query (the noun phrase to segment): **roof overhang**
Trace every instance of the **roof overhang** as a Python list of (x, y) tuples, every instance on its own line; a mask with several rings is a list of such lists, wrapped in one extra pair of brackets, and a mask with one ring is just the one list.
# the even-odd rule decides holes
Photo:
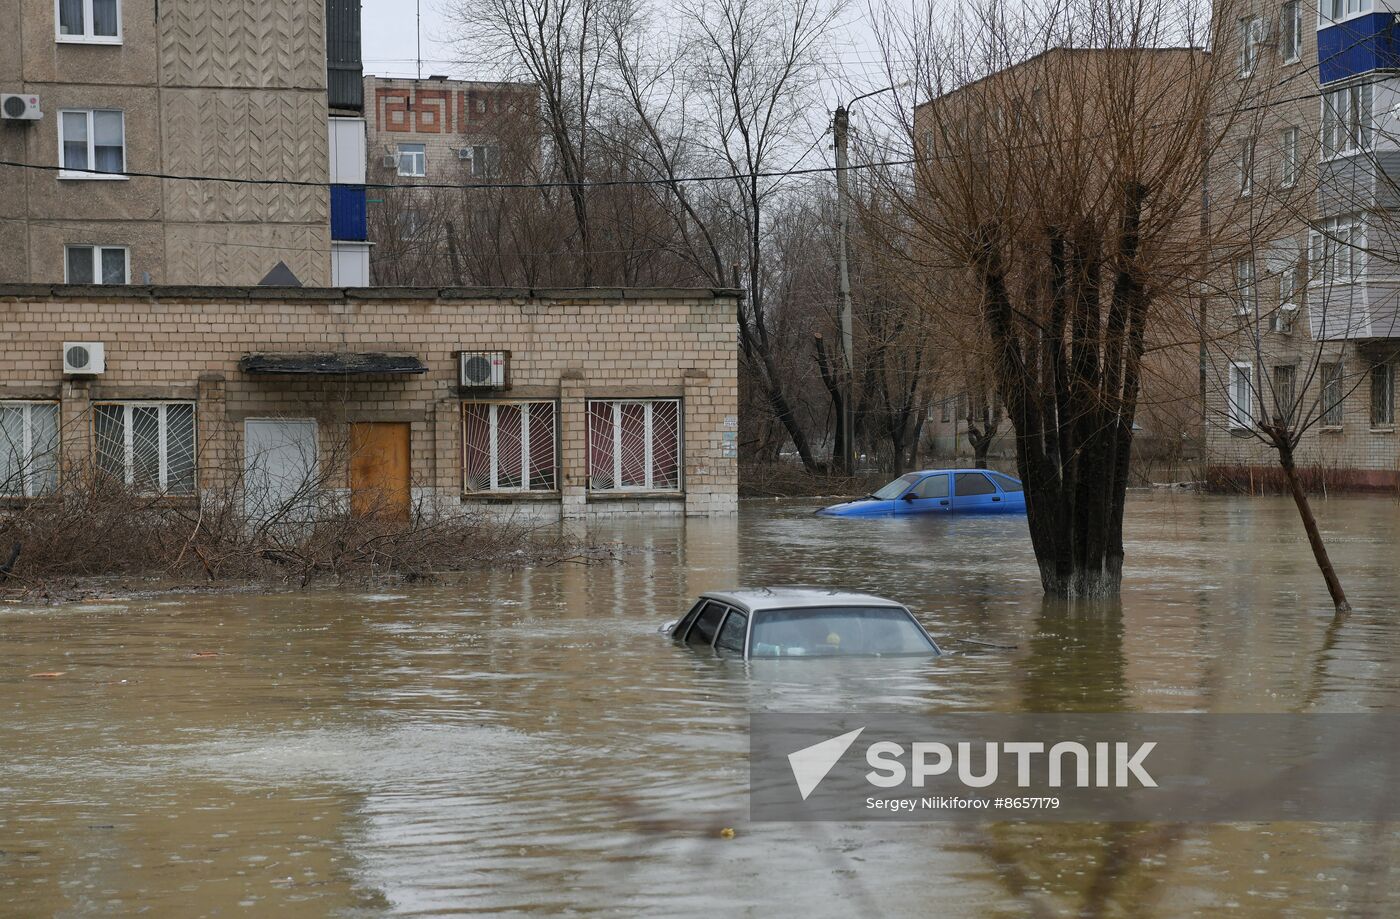
[(284, 374), (301, 375), (344, 376), (378, 374), (400, 375), (426, 373), (427, 366), (415, 356), (377, 352), (336, 352), (332, 353), (247, 353), (239, 360), (239, 369), (245, 373), (257, 375)]

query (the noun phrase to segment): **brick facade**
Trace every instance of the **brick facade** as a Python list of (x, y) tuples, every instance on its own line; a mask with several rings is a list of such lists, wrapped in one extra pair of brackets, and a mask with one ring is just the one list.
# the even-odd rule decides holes
[[(245, 420), (260, 418), (315, 418), (324, 451), (355, 422), (405, 422), (409, 425), (411, 479), (414, 498), (468, 507), (521, 506), (570, 517), (641, 510), (706, 515), (736, 510), (737, 466), (734, 450), (737, 403), (736, 292), (721, 290), (510, 290), (61, 287), (0, 286), (0, 322), (9, 336), (0, 360), (0, 400), (58, 400), (61, 404), (62, 452), (74, 469), (93, 455), (91, 405), (106, 400), (193, 400), (196, 404), (199, 489), (206, 491), (226, 483), (240, 468)], [(680, 487), (670, 491), (605, 493), (591, 489), (587, 466), (587, 399), (681, 399)], [(464, 494), (463, 401), (524, 399), (556, 402), (557, 482), (545, 492)], [(429, 368), (422, 375), (307, 376), (285, 374), (253, 375), (240, 369), (239, 359), (250, 353), (283, 354), (385, 352), (415, 356)], [(459, 392), (455, 351), (510, 350), (510, 389), (499, 393)], [(61, 351), (65, 341), (96, 341), (106, 345), (106, 371), (97, 377), (64, 377)]]

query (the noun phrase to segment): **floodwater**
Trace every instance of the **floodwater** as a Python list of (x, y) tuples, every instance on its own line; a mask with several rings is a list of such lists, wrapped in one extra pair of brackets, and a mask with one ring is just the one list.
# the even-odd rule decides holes
[[(171, 597), (0, 612), (0, 916), (345, 916), (481, 914), (1094, 916), (1376, 916), (1400, 914), (1399, 841), (1394, 825), (1246, 824), (1178, 827), (1070, 824), (909, 825), (753, 824), (747, 821), (747, 714), (752, 711), (1356, 711), (1400, 708), (1400, 505), (1390, 498), (1320, 500), (1317, 510), (1356, 612), (1335, 620), (1290, 503), (1273, 499), (1226, 499), (1162, 492), (1130, 497), (1127, 571), (1121, 608), (1069, 608), (1041, 602), (1023, 518), (838, 521), (810, 516), (810, 503), (746, 503), (737, 520), (613, 524), (590, 537), (631, 547), (614, 562), (480, 573), (453, 587), (385, 592)], [(908, 601), (938, 639), (971, 638), (1017, 645), (1016, 651), (956, 654), (932, 661), (775, 661), (752, 665), (701, 658), (654, 634), (696, 592), (724, 585), (798, 582), (870, 589)]]

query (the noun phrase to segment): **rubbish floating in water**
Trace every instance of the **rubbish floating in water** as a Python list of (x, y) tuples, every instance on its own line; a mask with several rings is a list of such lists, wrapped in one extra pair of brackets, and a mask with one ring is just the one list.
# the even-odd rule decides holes
[(215, 658), (219, 656), (219, 653), (215, 651), (207, 651), (197, 651), (193, 653), (192, 657), (196, 659), (202, 659)]
[(54, 679), (62, 676), (66, 674), (66, 671), (49, 671), (47, 672), (38, 672), (30, 674), (30, 678), (41, 679)]
[(730, 827), (726, 827), (720, 830), (720, 837), (727, 840), (727, 839), (734, 839), (736, 834), (734, 829)]

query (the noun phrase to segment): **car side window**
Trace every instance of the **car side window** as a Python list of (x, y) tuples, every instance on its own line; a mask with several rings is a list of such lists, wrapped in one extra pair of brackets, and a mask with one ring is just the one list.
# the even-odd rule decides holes
[(1022, 492), (1023, 488), (1022, 484), (1014, 478), (999, 474), (996, 478), (997, 482), (1001, 487), (1003, 491), (1009, 493)]
[(736, 610), (731, 610), (722, 627), (715, 643), (715, 649), (743, 653), (748, 620), (747, 615)]
[(708, 646), (712, 644), (718, 627), (727, 607), (714, 601), (707, 601), (706, 605), (695, 621), (685, 639), (687, 644), (695, 646)]
[(672, 637), (679, 637), (684, 636), (698, 615), (699, 612), (707, 601), (701, 600), (694, 604), (677, 622), (671, 633)]
[(926, 477), (917, 484), (913, 490), (914, 496), (921, 499), (930, 498), (943, 498), (948, 496), (948, 478), (946, 474), (939, 474)]
[(987, 476), (980, 473), (957, 473), (956, 478), (956, 490), (959, 497), (995, 494), (995, 487)]

